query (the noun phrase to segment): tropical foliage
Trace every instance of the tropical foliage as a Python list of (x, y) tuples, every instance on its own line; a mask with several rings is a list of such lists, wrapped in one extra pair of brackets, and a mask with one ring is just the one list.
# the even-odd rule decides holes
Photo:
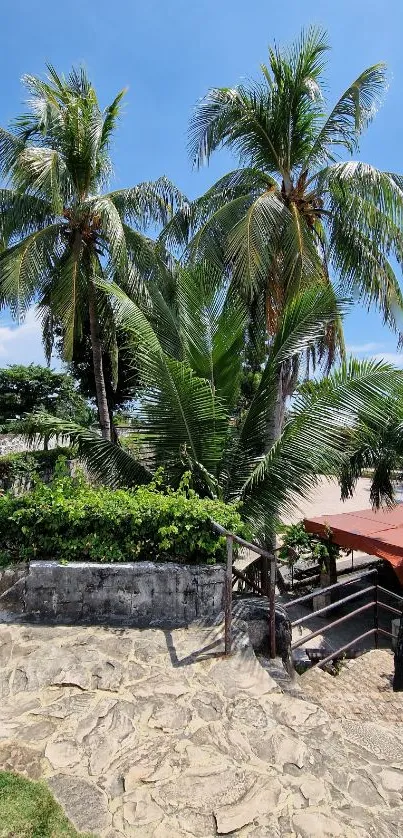
[[(281, 527), (281, 545), (277, 556), (281, 562), (287, 563), (292, 570), (292, 579), (297, 576), (301, 563), (308, 562), (310, 574), (314, 573), (315, 565), (319, 565), (324, 585), (333, 584), (337, 581), (337, 566), (336, 562), (340, 555), (341, 548), (333, 542), (330, 530), (327, 538), (318, 536), (306, 531), (303, 520), (297, 523)], [(298, 566), (295, 572), (294, 567), (298, 561)]]
[[(61, 335), (65, 357), (78, 364), (90, 341), (101, 434), (62, 418), (42, 416), (30, 430), (72, 439), (93, 474), (113, 487), (152, 484), (162, 468), (164, 486), (176, 491), (187, 473), (191, 490), (203, 498), (238, 504), (255, 537), (270, 545), (281, 514), (312, 489), (320, 475), (341, 476), (347, 494), (365, 463), (384, 460), (375, 471), (373, 500), (391, 499), (389, 441), (399, 433), (402, 374), (383, 362), (345, 360), (341, 317), (351, 297), (378, 306), (385, 322), (399, 332), (403, 301), (397, 276), (403, 257), (403, 177), (351, 159), (358, 150), (359, 137), (372, 120), (385, 86), (385, 67), (379, 64), (364, 70), (328, 113), (322, 84), (328, 47), (324, 33), (310, 28), (289, 50), (271, 49), (260, 82), (211, 90), (198, 106), (191, 123), (190, 152), (197, 166), (207, 160), (221, 146), (236, 152), (241, 165), (190, 205), (165, 178), (127, 190), (104, 192), (111, 170), (109, 151), (124, 92), (102, 111), (93, 87), (82, 70), (61, 78), (50, 66), (48, 81), (25, 77), (31, 95), (30, 112), (16, 120), (10, 132), (0, 130), (0, 163), (10, 185), (0, 191), (3, 249), (0, 259), (0, 293), (17, 315), (37, 300), (49, 348), (55, 334)], [(111, 398), (105, 382), (106, 356), (112, 390), (118, 382), (118, 350), (125, 345), (125, 384), (132, 374), (138, 400), (138, 423), (129, 449), (111, 442)], [(164, 228), (157, 245), (145, 233), (150, 225)], [(326, 376), (308, 380), (320, 363)], [(376, 429), (389, 428), (390, 436), (381, 441)], [(330, 372), (337, 353), (341, 364)]]
[(372, 421), (365, 417), (359, 417), (355, 428), (348, 431), (351, 441), (355, 438), (354, 453), (351, 457), (346, 459), (340, 475), (341, 492), (342, 500), (351, 497), (354, 493), (358, 478), (365, 474), (371, 474), (371, 489), (370, 496), (372, 504), (377, 508), (382, 502), (392, 506), (397, 500), (396, 487), (401, 484), (403, 468), (403, 403), (400, 395), (397, 398), (390, 398), (384, 405), (386, 416), (385, 422), (381, 424)]
[(12, 453), (0, 457), (0, 486), (2, 490), (11, 490), (19, 493), (30, 488), (39, 480), (47, 482), (52, 478), (58, 461), (60, 457), (72, 458), (74, 454), (72, 449), (57, 447), (50, 450), (34, 450)]
[(139, 487), (136, 491), (112, 490), (102, 487), (91, 487), (79, 478), (74, 479), (61, 475), (60, 470), (52, 485), (46, 486), (39, 482), (32, 492), (15, 497), (9, 494), (0, 502), (0, 564), (33, 559), (52, 559), (56, 556), (62, 561), (82, 560), (104, 562), (136, 561), (145, 560), (213, 564), (226, 558), (225, 539), (218, 538), (211, 528), (212, 517), (223, 526), (242, 535), (246, 531), (236, 508), (211, 499), (201, 499), (187, 488), (184, 480), (178, 491), (158, 491), (157, 486)]
[(73, 419), (84, 425), (89, 424), (95, 418), (85, 399), (78, 392), (75, 383), (71, 377), (62, 372), (57, 372), (43, 366), (31, 364), (26, 366), (14, 364), (0, 370), (0, 423), (4, 431), (17, 431), (24, 426), (24, 418), (29, 414), (40, 411), (44, 411), (64, 419)]
[(132, 188), (103, 192), (111, 175), (110, 145), (121, 108), (123, 90), (107, 108), (101, 110), (95, 90), (83, 70), (71, 72), (68, 78), (60, 77), (50, 65), (46, 82), (34, 76), (24, 76), (24, 83), (30, 95), (30, 111), (14, 121), (11, 131), (0, 129), (0, 173), (9, 180), (10, 187), (0, 189), (2, 254), (0, 258), (0, 281), (1, 297), (11, 308), (15, 316), (21, 317), (32, 302), (37, 302), (43, 325), (45, 345), (50, 354), (55, 325), (61, 326), (64, 358), (73, 358), (75, 344), (82, 336), (84, 327), (89, 327), (98, 407), (102, 434), (110, 439), (110, 420), (104, 377), (102, 349), (108, 350), (115, 370), (117, 347), (114, 325), (104, 297), (96, 291), (95, 277), (112, 278), (128, 291), (139, 293), (141, 281), (152, 274), (160, 258), (150, 240), (141, 232), (150, 224), (165, 224), (180, 195), (164, 177), (154, 183), (144, 183)]
[[(207, 260), (226, 272), (252, 308), (251, 322), (265, 324), (269, 340), (276, 334), (286, 302), (310, 285), (340, 283), (344, 294), (349, 294), (369, 305), (374, 303), (380, 310), (384, 321), (400, 332), (402, 321), (402, 296), (396, 271), (403, 261), (403, 177), (352, 158), (358, 151), (360, 137), (373, 119), (385, 88), (385, 65), (370, 66), (357, 77), (328, 112), (323, 79), (329, 46), (325, 33), (311, 27), (288, 49), (270, 48), (268, 65), (262, 65), (260, 80), (232, 88), (212, 88), (196, 107), (190, 126), (189, 151), (196, 167), (208, 162), (215, 150), (226, 147), (239, 158), (240, 167), (221, 178), (207, 193), (179, 211), (163, 232), (163, 239), (195, 260)], [(324, 360), (329, 369), (338, 352), (343, 357), (344, 347), (340, 321), (335, 321), (308, 357), (309, 364)], [(298, 379), (298, 358), (279, 370), (279, 407), (274, 437), (281, 431), (286, 397), (292, 393)]]
[(200, 494), (242, 504), (242, 516), (250, 523), (255, 536), (267, 543), (272, 538), (280, 513), (292, 508), (297, 497), (306, 496), (322, 474), (336, 475), (357, 448), (357, 438), (347, 431), (356, 425), (357, 416), (375, 424), (385, 422), (384, 396), (393, 396), (401, 387), (401, 376), (390, 365), (371, 361), (350, 361), (324, 379), (302, 384), (297, 391), (280, 438), (266, 451), (267, 427), (276, 405), (278, 367), (300, 352), (308, 350), (321, 340), (326, 329), (340, 316), (342, 307), (329, 287), (310, 288), (296, 296), (284, 309), (277, 334), (271, 344), (258, 388), (248, 407), (236, 421), (233, 411), (239, 394), (243, 336), (246, 314), (243, 304), (219, 283), (214, 269), (198, 267), (181, 271), (177, 279), (177, 308), (174, 314), (156, 295), (149, 317), (116, 286), (111, 300), (116, 320), (132, 338), (131, 350), (141, 373), (142, 393), (142, 423), (137, 438), (140, 453), (136, 458), (126, 451), (77, 426), (50, 419), (42, 419), (42, 430), (54, 435), (69, 435), (95, 475), (112, 485), (131, 485), (150, 482), (156, 469), (163, 467), (167, 484), (177, 486), (184, 472), (190, 471), (192, 487)]

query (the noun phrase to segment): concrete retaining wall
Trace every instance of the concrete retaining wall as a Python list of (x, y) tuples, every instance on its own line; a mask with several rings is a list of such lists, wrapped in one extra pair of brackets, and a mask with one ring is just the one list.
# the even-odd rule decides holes
[(58, 623), (93, 622), (139, 627), (156, 626), (181, 626), (198, 619), (209, 621), (215, 618), (223, 609), (225, 572), (222, 566), (198, 566), (145, 562), (118, 564), (74, 563), (63, 565), (57, 562), (32, 561), (25, 579), (24, 610), (27, 617), (34, 620)]

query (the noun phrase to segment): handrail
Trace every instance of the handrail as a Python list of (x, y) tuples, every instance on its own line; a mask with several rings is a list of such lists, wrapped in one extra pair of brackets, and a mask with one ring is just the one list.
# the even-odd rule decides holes
[[(340, 654), (352, 647), (367, 637), (375, 636), (375, 647), (378, 648), (378, 639), (380, 635), (393, 638), (392, 633), (380, 627), (378, 621), (379, 608), (398, 616), (403, 613), (398, 609), (379, 599), (379, 590), (403, 603), (403, 597), (379, 585), (377, 579), (375, 584), (356, 591), (312, 613), (307, 614), (291, 622), (292, 629), (328, 612), (337, 607), (358, 598), (374, 592), (374, 596), (370, 602), (306, 635), (298, 639), (291, 644), (291, 649), (294, 650), (302, 646), (312, 639), (370, 609), (374, 608), (374, 627), (355, 638), (340, 648), (335, 650), (317, 662), (314, 666), (319, 668), (324, 666), (330, 661), (338, 658)], [(317, 589), (305, 596), (288, 602), (287, 607), (311, 600), (317, 595), (355, 582), (378, 572), (375, 568), (352, 577), (348, 580), (327, 588)]]
[[(373, 607), (374, 603), (370, 602), (350, 613), (330, 623), (326, 626), (326, 630), (334, 627), (350, 619), (358, 614), (363, 612), (368, 609)], [(291, 644), (291, 648), (292, 650), (299, 647), (305, 643), (309, 640), (321, 634), (324, 632), (324, 628), (322, 627), (308, 634)], [(333, 653), (334, 655), (337, 653)]]
[[(232, 646), (231, 624), (232, 618), (232, 589), (233, 575), (246, 581), (253, 590), (261, 594), (269, 592), (270, 608), (269, 612), (270, 626), (270, 657), (276, 656), (275, 630), (275, 606), (276, 560), (277, 548), (271, 552), (254, 543), (249, 542), (223, 527), (215, 521), (211, 520), (212, 528), (227, 539), (227, 558), (225, 578), (225, 655), (231, 654)], [(367, 637), (374, 635), (376, 648), (379, 634), (392, 637), (391, 633), (378, 626), (378, 613), (379, 607), (399, 616), (402, 612), (377, 598), (380, 591), (403, 603), (403, 597), (379, 585), (377, 580), (376, 583), (327, 605), (311, 614), (305, 615), (290, 623), (292, 628), (302, 625), (316, 616), (320, 616), (346, 603), (375, 591), (374, 600), (297, 640), (291, 644), (292, 651), (319, 635), (374, 607), (374, 627), (354, 639), (318, 662), (316, 666), (321, 667)], [(233, 542), (259, 555), (262, 559), (262, 572), (260, 588), (244, 574), (233, 567)], [(332, 592), (339, 588), (354, 584), (378, 572), (377, 568), (372, 568), (363, 572), (357, 572), (348, 579), (322, 588), (318, 588), (303, 596), (290, 600), (286, 604), (287, 609), (312, 600), (317, 596)], [(267, 561), (270, 560), (270, 576), (268, 572)], [(267, 582), (270, 578), (269, 591), (267, 591)]]
[(378, 607), (381, 607), (390, 612), (393, 613), (398, 616), (401, 616), (401, 611), (387, 604), (382, 601), (378, 600)]
[(266, 558), (271, 559), (273, 556), (274, 552), (278, 552), (278, 550), (271, 552), (266, 551), (265, 549), (253, 543), (248, 542), (230, 531), (227, 530), (219, 524), (213, 520), (211, 520), (212, 527), (218, 532), (222, 535), (229, 537), (238, 544)]
[(375, 584), (362, 590), (356, 592), (324, 607), (300, 618), (291, 623), (292, 628), (310, 620), (314, 617), (319, 616), (344, 604), (349, 601), (356, 599), (376, 589)]
[(235, 579), (243, 581), (249, 585), (258, 595), (262, 594), (261, 588), (253, 581), (248, 578), (244, 573), (237, 568), (233, 567), (232, 569), (233, 575)]
[(377, 629), (373, 628), (369, 630), (345, 645), (322, 660), (316, 665), (319, 668), (332, 660), (343, 652), (352, 647), (355, 643), (359, 642), (369, 636), (375, 634), (376, 630)]
[(275, 617), (275, 595), (276, 573), (276, 550), (270, 553), (266, 550), (255, 544), (250, 543), (238, 536), (234, 533), (229, 531), (213, 520), (211, 520), (211, 524), (214, 530), (220, 534), (226, 537), (227, 553), (227, 558), (225, 580), (225, 654), (230, 656), (232, 648), (232, 633), (231, 629), (232, 619), (232, 592), (233, 562), (233, 543), (235, 542), (241, 546), (254, 552), (262, 557), (265, 567), (262, 571), (262, 587), (265, 593), (267, 593), (267, 584), (268, 574), (267, 561), (270, 561), (269, 601), (270, 605), (269, 610), (270, 632), (270, 654), (271, 658), (276, 658)]
[(378, 590), (379, 590), (393, 597), (403, 603), (403, 597), (399, 595), (393, 591), (391, 591), (385, 588), (380, 585), (378, 585)]
[(296, 599), (290, 600), (287, 603), (287, 608), (292, 607), (305, 601), (309, 601), (314, 597), (328, 592), (333, 591), (337, 588), (352, 584), (367, 576), (377, 572), (376, 568), (354, 576), (350, 578), (326, 587), (316, 589), (310, 593)]
[(378, 629), (379, 633), (380, 633), (393, 639), (393, 634), (385, 629), (380, 628)]

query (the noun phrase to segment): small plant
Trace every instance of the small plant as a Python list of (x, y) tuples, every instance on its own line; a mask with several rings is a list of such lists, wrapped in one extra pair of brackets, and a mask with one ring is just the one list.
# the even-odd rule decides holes
[(296, 524), (282, 527), (281, 532), (283, 539), (279, 554), (280, 561), (286, 562), (292, 569), (296, 562), (301, 560), (318, 563), (322, 571), (325, 570), (329, 575), (331, 584), (337, 580), (336, 561), (340, 554), (340, 547), (332, 541), (332, 533), (327, 529), (326, 538), (322, 538), (305, 530), (303, 521)]

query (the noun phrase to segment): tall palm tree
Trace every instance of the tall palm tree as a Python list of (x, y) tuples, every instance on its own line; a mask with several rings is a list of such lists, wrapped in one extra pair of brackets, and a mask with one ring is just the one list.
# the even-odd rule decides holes
[(380, 425), (385, 422), (386, 415), (383, 397), (401, 391), (402, 376), (389, 365), (370, 361), (350, 361), (325, 379), (299, 385), (280, 438), (266, 451), (266, 417), (276, 409), (278, 368), (296, 355), (312, 348), (342, 312), (331, 287), (306, 288), (285, 305), (277, 332), (271, 344), (259, 386), (249, 406), (238, 421), (234, 421), (234, 406), (239, 395), (243, 343), (247, 312), (245, 305), (222, 285), (219, 274), (209, 265), (181, 271), (177, 281), (177, 307), (174, 312), (167, 306), (162, 294), (154, 287), (152, 305), (147, 313), (115, 286), (112, 301), (116, 320), (130, 338), (128, 347), (140, 372), (142, 423), (138, 439), (139, 454), (137, 458), (88, 430), (52, 418), (42, 419), (42, 430), (55, 435), (69, 435), (78, 444), (79, 454), (97, 477), (113, 485), (130, 485), (150, 482), (156, 469), (163, 466), (168, 485), (177, 485), (184, 472), (190, 470), (193, 487), (201, 494), (219, 497), (228, 502), (241, 502), (242, 515), (249, 522), (255, 537), (263, 544), (271, 544), (280, 514), (293, 507), (297, 497), (306, 497), (322, 474), (338, 475), (342, 467), (360, 444), (360, 438), (350, 433), (358, 420)]
[[(385, 87), (385, 65), (377, 64), (360, 73), (327, 115), (322, 79), (329, 47), (324, 32), (310, 28), (289, 49), (269, 48), (269, 66), (261, 65), (261, 80), (232, 88), (212, 88), (196, 107), (190, 126), (190, 153), (196, 167), (208, 162), (215, 149), (226, 148), (238, 155), (241, 167), (223, 177), (189, 207), (181, 209), (164, 230), (164, 239), (176, 247), (184, 245), (187, 254), (222, 265), (254, 307), (253, 321), (260, 310), (271, 341), (287, 301), (309, 284), (342, 284), (343, 293), (379, 307), (385, 322), (400, 331), (403, 300), (394, 265), (403, 259), (403, 177), (348, 158), (358, 151), (359, 138), (373, 118)], [(284, 418), (284, 403), (296, 384), (299, 359), (293, 358), (279, 373), (279, 394), (276, 414), (268, 431), (268, 447), (279, 434)], [(334, 322), (316, 351), (331, 366), (337, 347), (343, 355), (341, 322)]]
[(89, 324), (100, 425), (104, 438), (109, 439), (111, 433), (102, 359), (102, 350), (109, 349), (113, 358), (116, 347), (110, 308), (96, 286), (95, 277), (111, 278), (127, 290), (137, 289), (141, 278), (150, 274), (160, 259), (151, 241), (141, 232), (150, 224), (165, 224), (180, 195), (165, 178), (128, 189), (102, 193), (111, 175), (110, 145), (120, 112), (124, 89), (106, 109), (101, 109), (93, 86), (83, 70), (73, 70), (67, 78), (59, 76), (50, 65), (46, 82), (34, 76), (25, 76), (23, 81), (30, 94), (29, 111), (14, 122), (10, 132), (0, 128), (0, 170), (11, 186), (0, 190), (2, 253), (0, 259), (0, 297), (20, 317), (32, 302), (37, 302), (43, 319), (45, 344), (49, 351), (55, 322), (62, 326), (64, 356), (67, 361), (72, 357), (75, 339), (80, 338), (84, 324)]

